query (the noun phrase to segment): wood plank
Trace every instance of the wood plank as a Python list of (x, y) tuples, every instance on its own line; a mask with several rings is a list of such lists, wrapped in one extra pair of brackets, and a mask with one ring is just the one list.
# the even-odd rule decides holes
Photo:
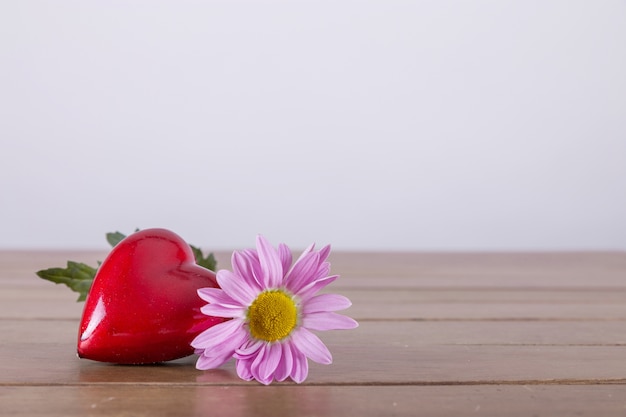
[(244, 386), (116, 386), (80, 386), (0, 387), (0, 410), (6, 415), (18, 417), (35, 416), (64, 417), (73, 415), (88, 416), (204, 416), (208, 415), (272, 417), (281, 416), (456, 416), (476, 415), (485, 416), (583, 416), (598, 417), (623, 416), (626, 412), (626, 385), (534, 385), (512, 386), (385, 386), (381, 387), (361, 386)]
[(397, 319), (432, 320), (626, 320), (626, 291), (618, 289), (608, 290), (535, 290), (513, 289), (506, 290), (496, 289), (436, 290), (419, 290), (415, 289), (395, 290), (384, 289), (372, 290), (334, 289), (350, 298), (354, 305), (346, 312), (356, 319)]
[[(331, 257), (332, 271), (343, 276), (336, 284), (352, 288), (379, 288), (468, 287), (566, 287), (585, 288), (591, 286), (598, 288), (626, 288), (626, 252), (510, 253), (368, 253), (332, 252)], [(107, 251), (8, 251), (0, 251), (0, 281), (23, 285), (34, 285), (33, 275), (36, 270), (55, 266), (63, 266), (68, 259), (94, 264), (105, 257)], [(230, 268), (229, 251), (216, 252), (219, 268)]]
[[(363, 323), (357, 330), (326, 332), (321, 336), (335, 357), (333, 366), (311, 365), (310, 384), (414, 384), (437, 383), (524, 383), (528, 381), (626, 381), (626, 363), (624, 359), (624, 346), (614, 344), (624, 340), (623, 327), (614, 326), (621, 323), (603, 323), (605, 328), (593, 330), (572, 322), (570, 328), (559, 331), (558, 326), (536, 326), (556, 323), (528, 323), (526, 328), (516, 323), (508, 329), (504, 326), (482, 327), (485, 323), (477, 323), (477, 327), (464, 329), (457, 323), (456, 328), (439, 325), (430, 327), (418, 322), (384, 322), (380, 323)], [(0, 345), (0, 384), (156, 383), (195, 384), (245, 384), (236, 377), (232, 361), (219, 370), (202, 372), (195, 370), (193, 357), (157, 366), (113, 366), (75, 358), (76, 323), (53, 322), (41, 323), (35, 329), (30, 321), (24, 321), (22, 328), (18, 323), (8, 326), (2, 321), (7, 338)], [(444, 336), (445, 331), (457, 331), (454, 335)], [(573, 345), (568, 344), (574, 341), (592, 342)], [(434, 339), (429, 341), (429, 330)], [(594, 342), (596, 337), (605, 342)], [(525, 339), (537, 342), (528, 344)], [(580, 336), (571, 335), (580, 331)], [(585, 331), (593, 332), (585, 336)]]
[[(37, 287), (27, 289), (10, 287), (0, 287), (0, 318), (5, 319), (52, 319), (79, 320), (85, 303), (77, 302), (78, 294), (73, 292), (66, 287), (59, 285), (41, 281), (41, 283), (37, 283)], [(42, 289), (41, 284), (45, 285)]]
[(508, 252), (496, 253), (432, 253), (336, 252), (331, 255), (333, 271), (342, 275), (343, 285), (354, 288), (361, 287), (380, 288), (407, 287), (416, 288), (431, 287), (438, 288), (457, 287), (533, 287), (537, 288), (554, 287), (565, 287), (586, 288), (590, 286), (599, 287), (626, 287), (626, 252), (568, 252), (512, 253)]
[[(329, 291), (338, 292), (350, 298), (354, 305), (345, 313), (359, 320), (403, 319), (420, 320), (626, 320), (626, 289), (596, 290), (563, 289), (559, 290), (490, 289), (466, 290), (449, 289), (405, 290), (373, 289), (367, 290), (331, 287)], [(83, 303), (76, 303), (77, 295), (64, 287), (42, 281), (38, 286), (25, 290), (19, 287), (7, 286), (0, 287), (0, 318), (43, 319), (55, 318), (68, 320), (81, 318)]]
[[(431, 345), (552, 345), (610, 346), (626, 345), (626, 322), (622, 321), (502, 321), (408, 321), (392, 322), (388, 321), (362, 322), (357, 330), (346, 331), (318, 332), (322, 338), (336, 345), (368, 343), (368, 338), (374, 340), (376, 345), (384, 343), (391, 346), (401, 347)], [(10, 320), (2, 319), (0, 323), (2, 334), (0, 344), (9, 346), (13, 344), (26, 343), (38, 344), (43, 343), (74, 343), (78, 335), (78, 320)]]

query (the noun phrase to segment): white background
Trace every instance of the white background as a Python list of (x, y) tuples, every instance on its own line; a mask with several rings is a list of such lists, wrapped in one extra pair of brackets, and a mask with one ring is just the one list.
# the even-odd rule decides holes
[(104, 232), (153, 227), (169, 227), (193, 244), (214, 249), (251, 247), (258, 232), (299, 249), (313, 241), (340, 249), (397, 250), (515, 250), (626, 249), (626, 1), (386, 1), (54, 1), (4, 0), (0, 4), (0, 248), (105, 248)]

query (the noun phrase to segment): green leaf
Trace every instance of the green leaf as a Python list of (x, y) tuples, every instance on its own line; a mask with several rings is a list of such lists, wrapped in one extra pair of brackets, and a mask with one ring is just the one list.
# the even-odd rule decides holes
[(123, 234), (118, 231), (115, 232), (111, 232), (106, 234), (106, 239), (111, 246), (114, 247), (127, 236)]
[(37, 271), (36, 273), (39, 277), (58, 284), (63, 284), (79, 294), (77, 301), (84, 301), (86, 298), (96, 273), (97, 269), (83, 263), (68, 261), (66, 268), (51, 268), (44, 270)]
[(213, 253), (210, 253), (205, 257), (201, 249), (194, 246), (190, 245), (194, 255), (196, 263), (197, 264), (212, 271), (216, 271), (217, 266), (217, 262), (215, 258)]
[[(98, 267), (95, 268), (85, 264), (72, 261), (67, 261), (67, 268), (53, 268), (37, 271), (36, 273), (39, 277), (58, 284), (63, 284), (79, 294), (77, 301), (85, 301), (97, 271), (101, 264), (98, 260)], [(217, 263), (213, 253), (209, 253), (206, 257), (199, 248), (190, 245), (196, 262), (198, 265), (216, 272)], [(106, 234), (106, 239), (113, 248), (122, 241), (126, 236), (118, 231), (112, 232)]]

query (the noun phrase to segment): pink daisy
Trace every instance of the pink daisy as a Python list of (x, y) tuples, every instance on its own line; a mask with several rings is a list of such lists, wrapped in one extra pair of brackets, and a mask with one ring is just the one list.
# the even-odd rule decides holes
[(357, 321), (334, 312), (350, 307), (351, 303), (346, 297), (335, 294), (316, 294), (339, 276), (329, 276), (330, 265), (326, 260), (330, 252), (330, 245), (316, 252), (313, 245), (306, 249), (293, 265), (291, 253), (286, 245), (280, 244), (276, 250), (263, 236), (257, 236), (256, 250), (246, 250), (232, 253), (232, 271), (220, 270), (217, 274), (217, 280), (221, 288), (203, 288), (198, 290), (199, 296), (209, 303), (200, 310), (206, 315), (233, 319), (211, 327), (200, 334), (191, 343), (199, 356), (196, 367), (201, 370), (218, 368), (232, 357), (236, 359), (237, 374), (244, 380), (255, 379), (264, 384), (270, 384), (273, 380), (282, 381), (289, 377), (297, 383), (304, 381), (308, 374), (308, 358), (320, 364), (330, 364), (333, 358), (326, 346), (311, 330), (327, 330), (350, 329), (358, 326)]

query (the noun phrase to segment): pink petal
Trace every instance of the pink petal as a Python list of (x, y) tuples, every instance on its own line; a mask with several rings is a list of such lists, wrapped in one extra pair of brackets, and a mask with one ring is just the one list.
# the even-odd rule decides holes
[(257, 381), (265, 385), (270, 385), (273, 380), (273, 378), (271, 377), (267, 379), (259, 378), (257, 378)]
[[(300, 262), (303, 258), (314, 250), (315, 244), (312, 244), (303, 251), (295, 262), (294, 265)], [(285, 273), (285, 281), (290, 274), (293, 267)]]
[(315, 279), (319, 279), (324, 277), (328, 275), (330, 271), (330, 263), (326, 262), (322, 262), (319, 266), (315, 275)]
[(260, 276), (260, 266), (257, 259), (248, 252), (245, 251), (241, 252), (234, 251), (232, 257), (231, 262), (233, 267), (233, 271), (236, 275), (248, 277), (247, 281), (254, 289), (258, 291), (262, 290), (261, 282), (259, 278)]
[(287, 270), (288, 272), (290, 268), (292, 263), (292, 255), (290, 250), (288, 246), (281, 242), (278, 246), (278, 251), (279, 257), (281, 261), (283, 274), (283, 276)]
[(209, 349), (227, 340), (238, 332), (243, 332), (242, 326), (244, 325), (242, 320), (233, 319), (213, 326), (196, 336), (191, 343), (192, 347), (196, 348)]
[(238, 349), (237, 349), (235, 353), (235, 357), (239, 359), (247, 359), (253, 357), (251, 356), (256, 356), (257, 353), (265, 343), (261, 341), (250, 339), (247, 343), (243, 345)]
[(244, 319), (246, 316), (246, 310), (241, 307), (234, 307), (226, 306), (218, 304), (208, 304), (200, 308), (200, 310), (202, 313), (209, 316), (227, 318), (237, 318)]
[(331, 250), (331, 246), (330, 245), (326, 245), (319, 251), (320, 259), (320, 265), (325, 262), (329, 255)]
[(328, 285), (336, 280), (340, 276), (336, 275), (333, 275), (316, 280), (301, 289), (297, 294), (304, 302), (308, 301), (311, 297), (315, 295), (322, 289)]
[(292, 371), (293, 367), (293, 357), (289, 343), (280, 343), (281, 348), (282, 352), (282, 359), (278, 365), (275, 372), (274, 376), (277, 381), (283, 381), (289, 376)]
[(196, 369), (201, 370), (205, 370), (214, 369), (224, 364), (231, 356), (212, 357), (200, 356), (196, 363)]
[(259, 371), (259, 367), (260, 367), (264, 360), (266, 349), (268, 345), (264, 342), (261, 347), (258, 351), (251, 365), (251, 371), (254, 378), (258, 381), (264, 383)]
[(263, 236), (259, 235), (257, 238), (257, 250), (264, 279), (264, 284), (263, 288), (277, 288), (282, 284), (283, 276), (282, 263), (277, 251)]
[(236, 361), (236, 368), (238, 376), (242, 379), (248, 381), (254, 379), (251, 371), (251, 367), (253, 360), (251, 359), (241, 359)]
[(315, 248), (315, 244), (313, 243), (305, 249), (296, 261), (295, 263), (297, 263), (302, 260), (305, 256), (312, 252), (313, 252), (314, 248)]
[(209, 349), (204, 349), (199, 352), (195, 351), (201, 355), (197, 362), (196, 367), (201, 370), (212, 369), (220, 366), (231, 358), (238, 347), (245, 343), (248, 338), (248, 334), (245, 332), (236, 332), (230, 337), (226, 339), (221, 343), (214, 346)]
[(328, 275), (330, 271), (330, 263), (326, 261), (330, 253), (331, 248), (328, 244), (319, 251), (319, 262), (317, 270), (315, 274), (315, 279), (319, 279), (324, 277)]
[(332, 363), (332, 355), (322, 341), (314, 334), (309, 331), (304, 327), (300, 327), (297, 331), (293, 332), (292, 337), (292, 343), (297, 349), (309, 358), (314, 361), (321, 364), (328, 364)]
[(288, 290), (295, 294), (301, 289), (310, 283), (315, 278), (315, 274), (318, 266), (319, 254), (316, 252), (311, 252), (295, 263), (289, 274), (285, 280), (285, 285)]
[(345, 316), (332, 312), (318, 312), (314, 313), (310, 313), (304, 316), (302, 325), (308, 329), (325, 331), (326, 330), (341, 330), (352, 329), (358, 327), (358, 323), (350, 317)]
[(245, 343), (249, 336), (246, 331), (240, 331), (233, 334), (228, 338), (222, 342), (213, 346), (209, 349), (204, 349), (201, 355), (208, 357), (224, 357), (228, 359), (233, 356), (236, 350)]
[(261, 376), (261, 380), (271, 382), (274, 373), (281, 360), (282, 353), (282, 349), (280, 343), (272, 343), (267, 346), (263, 360), (259, 366), (259, 375)]
[(202, 288), (196, 291), (201, 299), (202, 299), (210, 304), (217, 304), (221, 305), (225, 307), (236, 308), (240, 308), (245, 307), (240, 303), (234, 300), (229, 296), (221, 289), (213, 288)]
[(204, 301), (212, 303), (216, 302), (216, 299), (222, 299), (225, 293), (219, 288), (201, 288), (197, 290), (198, 296)]
[(258, 293), (254, 291), (252, 287), (247, 280), (227, 270), (220, 270), (217, 274), (217, 279), (218, 283), (225, 293), (243, 306), (249, 306), (256, 297)]
[(321, 294), (309, 298), (304, 305), (302, 311), (304, 314), (324, 311), (336, 311), (345, 309), (351, 306), (352, 304), (348, 298), (338, 294)]
[(205, 301), (210, 304), (217, 304), (225, 307), (236, 308), (241, 308), (246, 307), (231, 297), (225, 292), (221, 289), (215, 288), (202, 288), (196, 291), (201, 299)]
[(306, 356), (293, 346), (289, 343), (286, 345), (290, 348), (293, 355), (293, 365), (292, 370), (290, 376), (293, 381), (297, 383), (301, 383), (307, 378), (308, 374), (308, 364)]
[(259, 265), (260, 267), (258, 254), (255, 249), (245, 249), (239, 252), (243, 254), (247, 257), (254, 262), (251, 263), (252, 266)]

